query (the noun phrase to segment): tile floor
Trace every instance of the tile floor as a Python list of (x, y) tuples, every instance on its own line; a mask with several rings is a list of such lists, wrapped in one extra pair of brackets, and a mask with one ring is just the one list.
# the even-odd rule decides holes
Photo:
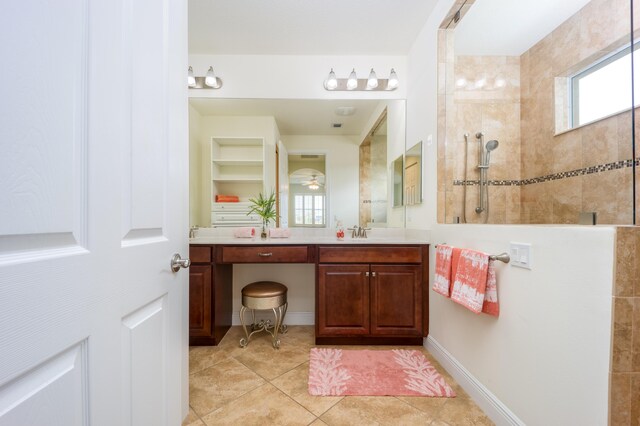
[[(309, 349), (314, 346), (314, 326), (290, 326), (288, 333), (281, 337), (281, 348), (277, 351), (272, 348), (270, 337), (264, 333), (257, 334), (246, 348), (239, 348), (239, 340), (242, 335), (242, 327), (232, 327), (218, 347), (190, 347), (190, 412), (182, 426), (245, 425), (438, 425), (493, 425), (490, 420), (426, 350), (422, 348), (426, 356), (455, 390), (458, 396), (454, 398), (402, 397), (312, 397), (307, 391)], [(356, 346), (361, 349), (390, 348), (387, 346)], [(421, 349), (413, 345), (412, 349)]]

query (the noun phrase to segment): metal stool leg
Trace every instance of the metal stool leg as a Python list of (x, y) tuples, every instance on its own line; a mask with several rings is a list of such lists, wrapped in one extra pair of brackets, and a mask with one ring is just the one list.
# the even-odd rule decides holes
[(279, 307), (282, 308), (283, 312), (281, 316), (281, 321), (279, 331), (283, 334), (287, 333), (288, 329), (287, 325), (285, 324), (284, 323), (284, 318), (285, 318), (288, 306), (288, 304), (286, 301), (283, 306)]
[[(244, 348), (248, 345), (250, 336), (247, 330), (247, 328), (244, 319), (244, 315), (247, 309), (243, 304), (240, 309), (240, 319), (245, 335), (245, 337), (240, 339), (240, 346)], [(252, 327), (253, 329), (253, 324)]]

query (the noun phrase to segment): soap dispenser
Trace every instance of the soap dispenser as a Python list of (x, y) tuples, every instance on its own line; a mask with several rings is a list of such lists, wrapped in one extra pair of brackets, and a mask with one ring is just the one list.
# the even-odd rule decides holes
[(336, 234), (337, 240), (343, 240), (344, 238), (344, 228), (341, 221), (338, 220), (336, 223)]

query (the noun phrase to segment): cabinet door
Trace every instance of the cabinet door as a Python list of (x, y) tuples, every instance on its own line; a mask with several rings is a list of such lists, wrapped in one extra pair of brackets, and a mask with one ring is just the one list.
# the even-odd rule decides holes
[(369, 333), (369, 265), (318, 265), (318, 290), (316, 306), (317, 312), (317, 335), (361, 335)]
[(422, 283), (421, 269), (419, 265), (371, 265), (371, 335), (422, 335)]
[(212, 296), (211, 292), (212, 288), (212, 265), (192, 265), (189, 269), (189, 333), (190, 337), (212, 337)]

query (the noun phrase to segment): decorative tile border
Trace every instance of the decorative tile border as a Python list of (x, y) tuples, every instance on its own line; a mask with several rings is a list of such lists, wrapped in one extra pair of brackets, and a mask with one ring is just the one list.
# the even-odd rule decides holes
[[(563, 172), (556, 173), (532, 178), (517, 180), (489, 180), (487, 185), (496, 186), (521, 186), (538, 183), (580, 176), (630, 167), (634, 164), (632, 159), (627, 159), (595, 166)], [(453, 186), (472, 186), (480, 184), (479, 180), (453, 180)], [(640, 157), (635, 160), (636, 167), (640, 166)]]

